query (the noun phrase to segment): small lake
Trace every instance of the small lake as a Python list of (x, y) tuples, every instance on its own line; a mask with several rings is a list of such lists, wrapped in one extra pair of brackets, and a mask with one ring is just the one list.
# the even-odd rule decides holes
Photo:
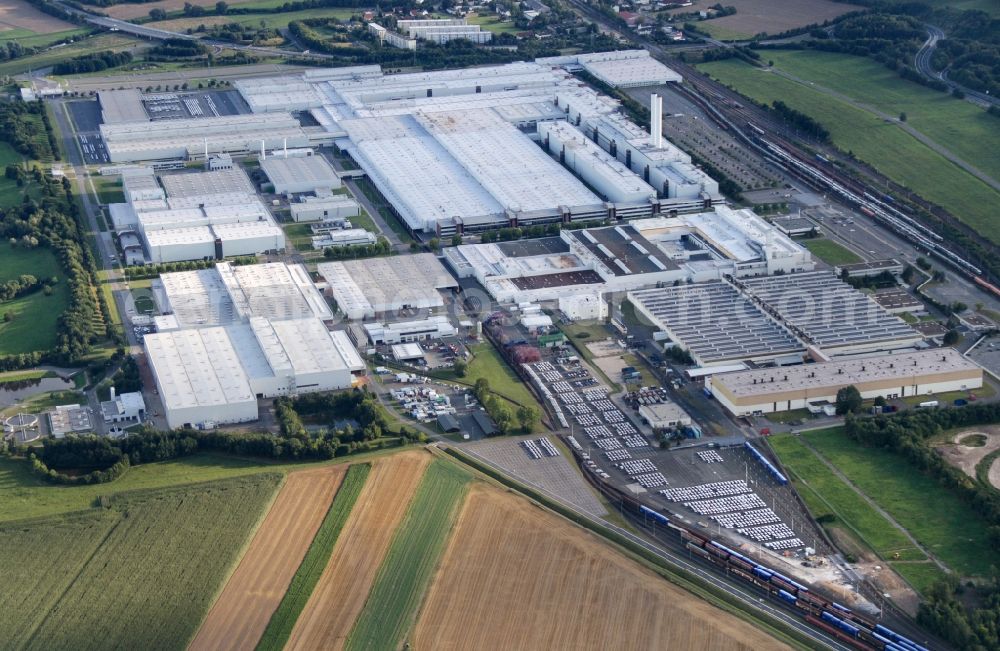
[(0, 408), (5, 408), (23, 401), (38, 394), (62, 390), (71, 389), (75, 386), (72, 381), (56, 377), (48, 377), (16, 381), (0, 384)]

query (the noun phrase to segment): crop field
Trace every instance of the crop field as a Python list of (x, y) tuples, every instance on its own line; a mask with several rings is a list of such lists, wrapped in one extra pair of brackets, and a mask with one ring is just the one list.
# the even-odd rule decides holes
[(11, 31), (20, 36), (26, 36), (30, 34), (48, 34), (72, 30), (76, 27), (72, 24), (42, 12), (30, 4), (21, 0), (5, 0), (0, 5), (0, 40), (7, 40), (5, 32)]
[(858, 108), (821, 91), (751, 66), (741, 61), (727, 60), (700, 64), (699, 69), (753, 99), (766, 103), (780, 99), (793, 108), (808, 114), (825, 126), (830, 132), (832, 141), (843, 151), (852, 152), (860, 159), (872, 165), (897, 183), (913, 189), (925, 198), (943, 207), (987, 238), (1000, 243), (1000, 233), (994, 228), (995, 216), (991, 207), (1000, 202), (1000, 194), (977, 178), (961, 169), (893, 123), (885, 121), (872, 112)]
[(875, 501), (933, 554), (962, 576), (988, 576), (994, 559), (981, 551), (990, 548), (986, 522), (967, 504), (950, 492), (945, 490), (933, 479), (920, 473), (902, 458), (889, 451), (863, 447), (846, 437), (841, 428), (804, 433), (809, 442), (856, 486)]
[[(710, 33), (717, 38), (738, 40), (750, 38), (759, 33), (777, 34), (792, 29), (815, 23), (821, 23), (846, 13), (861, 8), (854, 5), (844, 4), (830, 0), (729, 0), (725, 5), (737, 8), (736, 14), (698, 23), (698, 27)], [(694, 7), (705, 9), (707, 2)], [(689, 12), (693, 7), (684, 7), (681, 11)]]
[(828, 264), (832, 266), (862, 262), (860, 256), (836, 242), (825, 238), (804, 239), (799, 242), (806, 248), (816, 257)]
[[(6, 648), (23, 648), (37, 626), (117, 522), (116, 514), (101, 510), (30, 521), (0, 524), (0, 546), (4, 551), (0, 556), (0, 573), (3, 577), (4, 590), (0, 590), (0, 607), (5, 615), (0, 618), (0, 636)], [(43, 550), (46, 558), (58, 565), (41, 572), (37, 562), (39, 553)]]
[(210, 611), (189, 648), (212, 650), (227, 648), (251, 648), (257, 644), (271, 616), (281, 601), (327, 512), (344, 475), (344, 466), (290, 473), (239, 565)]
[(66, 283), (55, 255), (51, 250), (42, 248), (28, 249), (11, 246), (9, 242), (2, 242), (0, 246), (0, 283), (13, 279), (22, 274), (29, 274), (41, 278), (56, 277), (61, 280), (53, 288), (52, 294), (47, 296), (40, 290), (0, 304), (0, 314), (10, 313), (13, 318), (8, 322), (0, 322), (0, 356), (49, 349), (55, 344), (58, 319), (69, 303), (69, 288)]
[(414, 616), (450, 534), (458, 509), (465, 495), (470, 475), (449, 461), (437, 460), (429, 466), (389, 549), (364, 608), (357, 619), (346, 644), (347, 649), (386, 649), (399, 647), (403, 637), (412, 625)]
[(412, 634), (409, 645), (416, 649), (600, 648), (605, 649), (671, 648), (692, 650), (783, 649), (787, 647), (742, 621), (711, 606), (667, 582), (604, 544), (595, 536), (513, 494), (479, 484), (472, 486)]
[[(103, 505), (81, 515), (93, 518), (94, 526), (83, 539), (69, 538), (68, 545), (92, 546), (82, 561), (74, 550), (64, 555), (45, 555), (50, 566), (41, 574), (51, 581), (65, 581), (61, 590), (52, 585), (52, 598), (26, 619), (10, 623), (24, 629), (25, 649), (182, 648), (187, 644), (267, 507), (281, 480), (279, 473), (199, 485), (117, 495), (106, 499)], [(13, 550), (24, 556), (20, 561), (36, 569), (40, 547), (26, 544), (39, 535), (28, 522), (19, 523), (4, 558)], [(96, 527), (106, 527), (105, 534)]]
[(255, 647), (261, 651), (280, 651), (284, 646), (301, 612), (313, 591), (328, 562), (334, 546), (348, 518), (365, 483), (371, 468), (370, 464), (356, 464), (348, 469), (335, 497), (293, 578), (278, 607), (270, 617), (262, 636)]
[(348, 518), (325, 569), (296, 623), (286, 649), (338, 649), (343, 647), (354, 623), (364, 606), (397, 528), (404, 517), (411, 497), (419, 485), (432, 457), (423, 451), (398, 454), (376, 461), (355, 507)]

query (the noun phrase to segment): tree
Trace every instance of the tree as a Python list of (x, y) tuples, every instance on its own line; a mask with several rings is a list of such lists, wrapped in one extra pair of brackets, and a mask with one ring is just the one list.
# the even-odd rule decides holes
[(152, 21), (159, 21), (166, 20), (167, 14), (165, 10), (158, 8), (150, 10), (149, 16)]
[(899, 114), (899, 121), (905, 123), (907, 120), (907, 115), (904, 111)]
[(960, 338), (959, 332), (955, 329), (949, 329), (943, 337), (943, 341), (944, 345), (949, 346), (953, 346), (959, 342)]
[(220, 0), (215, 4), (216, 13), (219, 15), (225, 15), (228, 11), (228, 4), (221, 0)]
[(862, 405), (862, 398), (858, 389), (853, 384), (840, 389), (837, 393), (836, 398), (836, 413), (839, 415), (854, 413), (860, 410)]
[(454, 246), (458, 246), (462, 244), (462, 237), (460, 234), (456, 234), (452, 236), (451, 241), (451, 245)]
[(882, 396), (877, 396), (874, 400), (873, 402), (874, 406), (878, 407), (882, 407), (886, 405), (887, 403), (886, 399)]
[(429, 247), (431, 251), (435, 251), (439, 250), (440, 246), (440, 240), (436, 237), (431, 239), (428, 243)]
[(467, 364), (464, 359), (456, 358), (453, 365), (453, 369), (457, 377), (465, 377), (467, 369)]
[(532, 429), (537, 421), (538, 417), (536, 410), (531, 407), (522, 405), (517, 410), (516, 415), (521, 428), (524, 433), (529, 433)]

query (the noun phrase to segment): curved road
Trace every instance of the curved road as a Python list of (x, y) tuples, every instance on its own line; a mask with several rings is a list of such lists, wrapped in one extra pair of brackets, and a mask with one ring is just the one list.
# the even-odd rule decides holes
[(928, 31), (928, 37), (915, 56), (914, 64), (920, 74), (929, 79), (945, 83), (951, 91), (957, 89), (965, 94), (967, 100), (975, 104), (988, 108), (995, 105), (1000, 106), (1000, 99), (965, 87), (947, 78), (947, 71), (937, 72), (933, 69), (932, 62), (933, 54), (938, 42), (946, 38), (945, 33), (939, 28), (929, 24), (925, 24)]

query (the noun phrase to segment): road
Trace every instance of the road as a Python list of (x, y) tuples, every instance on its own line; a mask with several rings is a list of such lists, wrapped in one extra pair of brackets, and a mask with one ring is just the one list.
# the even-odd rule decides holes
[(945, 83), (950, 90), (960, 89), (965, 95), (965, 99), (973, 103), (987, 108), (991, 106), (1000, 106), (1000, 99), (968, 88), (948, 79), (946, 70), (942, 72), (935, 71), (932, 65), (933, 55), (939, 41), (946, 38), (945, 32), (934, 25), (924, 24), (928, 32), (928, 37), (916, 54), (914, 63), (917, 70), (920, 74), (927, 78)]

